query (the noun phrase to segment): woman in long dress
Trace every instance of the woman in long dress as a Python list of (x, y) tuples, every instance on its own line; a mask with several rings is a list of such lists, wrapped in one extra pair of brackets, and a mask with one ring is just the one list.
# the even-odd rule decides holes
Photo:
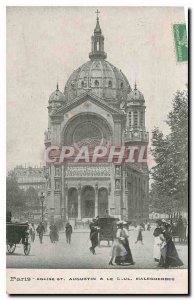
[(135, 243), (137, 243), (139, 240), (143, 246), (143, 238), (142, 231), (144, 230), (142, 224), (140, 224), (138, 228), (138, 232), (137, 239)]
[(160, 235), (162, 232), (161, 226), (162, 222), (159, 220), (156, 222), (157, 226), (154, 231), (153, 233), (154, 239), (153, 256), (155, 261), (158, 262), (159, 262), (161, 254), (161, 246), (162, 242), (160, 236)]
[(161, 251), (161, 255), (159, 263), (159, 266), (165, 268), (182, 266), (183, 264), (183, 263), (179, 257), (175, 246), (173, 241), (172, 240), (172, 236), (170, 232), (170, 224), (166, 223), (163, 223), (161, 227), (162, 228), (162, 232), (160, 235), (161, 241), (162, 239)]
[[(111, 258), (109, 262), (109, 265), (113, 265), (113, 263), (116, 258), (116, 257), (123, 258), (124, 261), (124, 258), (127, 254), (127, 252), (122, 244), (119, 240), (118, 238), (115, 238), (113, 242), (112, 248), (111, 251)], [(117, 258), (117, 262), (118, 264), (118, 260)]]
[(49, 228), (50, 230), (49, 236), (50, 236), (51, 243), (54, 243), (58, 241), (59, 239), (58, 230), (56, 225), (55, 224), (51, 224)]
[(129, 264), (133, 265), (134, 263), (131, 251), (129, 246), (128, 235), (129, 237), (128, 232), (126, 228), (123, 228), (123, 222), (119, 222), (118, 227), (119, 227), (117, 231), (116, 236), (119, 242), (124, 248), (126, 252), (126, 254), (121, 256), (122, 255), (116, 255), (115, 262), (115, 263), (119, 265), (120, 264)]

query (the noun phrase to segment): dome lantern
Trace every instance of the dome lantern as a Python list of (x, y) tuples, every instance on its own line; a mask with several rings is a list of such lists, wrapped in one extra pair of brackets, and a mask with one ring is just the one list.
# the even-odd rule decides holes
[(96, 26), (94, 30), (94, 33), (91, 38), (91, 52), (89, 53), (89, 57), (91, 60), (100, 59), (106, 59), (107, 55), (104, 51), (104, 37), (102, 34), (101, 28), (100, 27), (98, 14), (100, 13), (97, 9), (96, 14), (97, 12), (97, 19)]

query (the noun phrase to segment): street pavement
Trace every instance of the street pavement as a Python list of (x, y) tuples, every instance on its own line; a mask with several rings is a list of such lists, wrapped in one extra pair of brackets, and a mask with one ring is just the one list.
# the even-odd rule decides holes
[[(157, 268), (157, 263), (154, 262), (152, 254), (153, 254), (153, 244), (154, 240), (153, 235), (153, 230), (149, 231), (143, 231), (143, 245), (139, 242), (135, 244), (137, 233), (136, 229), (129, 231), (130, 236), (129, 238), (129, 242), (135, 264), (132, 266), (109, 266), (108, 264), (111, 252), (111, 247), (107, 246), (107, 242), (102, 242), (100, 247), (96, 247), (96, 255), (92, 255), (89, 250), (91, 244), (89, 238), (89, 230), (82, 230), (80, 229), (73, 232), (71, 245), (67, 244), (66, 241), (65, 233), (61, 232), (59, 235), (59, 241), (54, 244), (51, 243), (48, 235), (44, 236), (43, 240), (43, 244), (40, 244), (38, 236), (36, 236), (34, 243), (31, 243), (31, 250), (29, 255), (25, 257), (23, 250), (23, 245), (17, 245), (15, 253), (11, 255), (7, 253), (7, 268), (51, 268), (61, 269), (97, 268), (136, 268), (140, 269), (151, 268)], [(183, 268), (188, 268), (188, 260), (187, 255), (188, 249), (187, 245), (176, 243), (176, 248), (180, 257), (184, 264)]]

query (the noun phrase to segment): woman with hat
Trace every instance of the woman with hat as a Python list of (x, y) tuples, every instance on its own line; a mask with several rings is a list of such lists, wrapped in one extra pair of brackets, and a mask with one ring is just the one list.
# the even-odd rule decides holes
[(127, 229), (123, 227), (123, 223), (121, 220), (118, 225), (118, 231), (117, 229), (116, 237), (121, 244), (124, 248), (126, 252), (126, 254), (122, 256), (118, 255), (116, 256), (115, 261), (116, 264), (129, 264), (133, 265), (134, 263), (131, 251), (129, 245), (128, 236), (128, 231)]
[(116, 222), (117, 228), (115, 232), (114, 240), (112, 245), (111, 254), (111, 258), (109, 262), (109, 265), (113, 265), (114, 258), (115, 260), (117, 256), (117, 265), (118, 263), (118, 257), (123, 257), (127, 255), (127, 251), (126, 251), (124, 246), (123, 245), (120, 241), (118, 237), (117, 239), (117, 233), (118, 229), (120, 226), (122, 222), (120, 221)]
[(157, 227), (155, 229), (153, 233), (154, 239), (153, 256), (155, 261), (158, 262), (159, 262), (161, 254), (161, 246), (162, 242), (160, 236), (160, 235), (162, 232), (161, 226), (162, 222), (163, 221), (160, 220), (156, 221), (156, 223)]
[(162, 241), (161, 250), (161, 255), (159, 263), (160, 268), (161, 267), (165, 267), (165, 268), (182, 266), (183, 264), (183, 263), (179, 257), (175, 246), (173, 241), (172, 240), (172, 236), (170, 232), (170, 225), (168, 222), (164, 221), (161, 226), (162, 232), (160, 235), (161, 241)]

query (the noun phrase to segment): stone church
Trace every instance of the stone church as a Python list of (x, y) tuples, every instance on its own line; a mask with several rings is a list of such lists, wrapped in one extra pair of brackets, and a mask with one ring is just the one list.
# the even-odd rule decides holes
[[(91, 51), (89, 55), (89, 60), (73, 72), (66, 84), (63, 92), (59, 90), (58, 83), (56, 90), (50, 95), (48, 107), (48, 129), (45, 133), (45, 147), (47, 148), (52, 145), (68, 145), (72, 144), (78, 147), (85, 145), (91, 147), (97, 145), (115, 145), (134, 146), (143, 145), (147, 148), (149, 138), (145, 125), (145, 102), (143, 94), (138, 90), (136, 85), (132, 88), (123, 72), (106, 60), (107, 55), (104, 49), (104, 37), (101, 30), (98, 15), (96, 25), (91, 40)], [(149, 179), (147, 163), (109, 162), (103, 160), (93, 163), (77, 162), (70, 160), (60, 165), (48, 165), (48, 172), (46, 196), (47, 212), (50, 220), (67, 219), (87, 220), (99, 216), (114, 216), (122, 219), (139, 222), (148, 218), (148, 203)]]

